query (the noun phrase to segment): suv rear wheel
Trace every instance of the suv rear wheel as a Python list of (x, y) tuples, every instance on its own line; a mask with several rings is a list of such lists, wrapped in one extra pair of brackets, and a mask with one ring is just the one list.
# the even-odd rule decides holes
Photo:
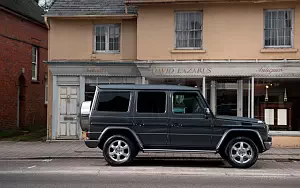
[(227, 148), (226, 149), (227, 160), (233, 167), (240, 168), (248, 168), (255, 164), (258, 158), (258, 149), (254, 142), (250, 139), (245, 137), (236, 137), (238, 138), (233, 138), (228, 144)]
[(136, 149), (134, 145), (131, 140), (124, 136), (119, 135), (115, 135), (107, 139), (107, 140), (104, 144), (103, 151), (103, 155), (105, 159), (108, 163), (109, 164), (113, 166), (122, 165), (126, 165), (130, 163), (134, 158), (136, 155)]

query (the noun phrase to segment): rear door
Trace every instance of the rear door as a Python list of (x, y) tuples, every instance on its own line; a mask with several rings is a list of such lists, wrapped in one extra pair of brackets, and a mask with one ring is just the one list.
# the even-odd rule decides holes
[(139, 90), (141, 91), (136, 91), (134, 117), (134, 129), (138, 136), (141, 140), (143, 144), (145, 149), (163, 149), (167, 147), (168, 126), (167, 97), (167, 93), (163, 91)]
[(89, 137), (98, 137), (101, 132), (102, 132), (104, 128), (109, 127), (125, 127), (132, 128), (133, 122), (132, 109), (132, 105), (130, 105), (133, 99), (133, 92), (126, 90), (100, 90), (98, 89), (94, 100), (90, 120), (90, 132)]

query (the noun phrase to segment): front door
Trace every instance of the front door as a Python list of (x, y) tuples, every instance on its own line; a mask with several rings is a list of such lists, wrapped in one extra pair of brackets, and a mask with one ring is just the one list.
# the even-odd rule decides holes
[(77, 86), (63, 86), (59, 87), (59, 116), (58, 135), (58, 139), (77, 139), (78, 137), (78, 111), (79, 105), (78, 90), (79, 90)]
[(206, 107), (203, 101), (197, 92), (173, 92), (172, 95), (172, 103), (170, 113), (170, 147), (176, 149), (191, 150), (212, 149), (211, 141), (213, 132), (212, 127), (212, 118), (204, 114), (204, 108)]

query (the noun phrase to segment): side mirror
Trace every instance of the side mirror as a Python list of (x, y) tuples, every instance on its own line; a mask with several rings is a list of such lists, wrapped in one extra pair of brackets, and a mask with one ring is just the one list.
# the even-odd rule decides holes
[(204, 108), (204, 111), (205, 115), (210, 115), (210, 111), (209, 108)]

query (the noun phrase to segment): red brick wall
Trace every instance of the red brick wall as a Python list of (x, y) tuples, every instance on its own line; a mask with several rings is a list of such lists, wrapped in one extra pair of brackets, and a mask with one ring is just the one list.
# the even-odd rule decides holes
[[(17, 114), (18, 92), (18, 83), (19, 79), (22, 74), (22, 68), (24, 68), (24, 73), (23, 75), (25, 79), (24, 102), (25, 105), (21, 105), (22, 109), (23, 121), (20, 125), (27, 126), (37, 125), (42, 126), (46, 126), (46, 114), (47, 116), (45, 101), (45, 75), (47, 75), (47, 66), (42, 62), (48, 59), (47, 58), (48, 53), (47, 50), (47, 29), (41, 25), (35, 24), (23, 18), (2, 10), (0, 10), (0, 129), (13, 128), (17, 128)], [(31, 78), (32, 73), (31, 68), (32, 64), (31, 61), (32, 46), (38, 47), (38, 60), (39, 58), (38, 67), (38, 82), (33, 82)]]

